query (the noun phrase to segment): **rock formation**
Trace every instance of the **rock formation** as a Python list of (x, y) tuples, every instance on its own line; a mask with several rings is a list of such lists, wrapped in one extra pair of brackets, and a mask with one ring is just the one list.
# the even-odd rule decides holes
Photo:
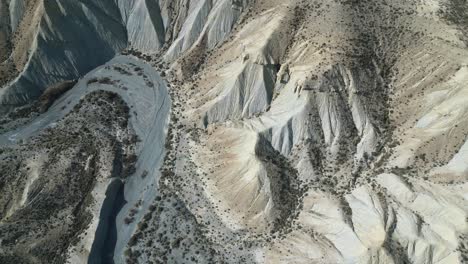
[(377, 0), (335, 0), (331, 1), (277, 0), (0, 0), (0, 213), (0, 263), (356, 263), (371, 264), (428, 263), (451, 264), (468, 262), (468, 2), (460, 0), (401, 1)]

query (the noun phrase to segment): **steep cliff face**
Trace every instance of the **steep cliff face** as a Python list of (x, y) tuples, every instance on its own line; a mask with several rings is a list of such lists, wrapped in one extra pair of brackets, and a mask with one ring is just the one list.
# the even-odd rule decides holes
[(97, 3), (90, 1), (10, 1), (10, 11), (11, 23), (3, 25), (14, 30), (15, 37), (11, 40), (13, 48), (4, 64), (13, 66), (19, 73), (16, 77), (10, 76), (9, 82), (5, 83), (0, 96), (3, 111), (10, 110), (12, 106), (23, 105), (38, 97), (48, 86), (67, 79), (74, 79), (81, 76), (110, 59), (119, 51), (126, 46), (127, 40), (125, 29), (122, 25), (119, 10), (114, 2), (110, 0)]
[(126, 27), (128, 36), (128, 40), (130, 47), (147, 52), (155, 52), (161, 48), (165, 42), (165, 26), (163, 22), (163, 15), (159, 6), (158, 1), (154, 0), (125, 1), (121, 0), (118, 4), (121, 11), (123, 22)]
[(410, 263), (463, 263), (468, 261), (468, 201), (468, 92), (467, 3), (463, 1), (384, 1), (214, 0), (50, 1), (0, 0), (0, 79), (1, 123), (0, 202), (0, 263)]

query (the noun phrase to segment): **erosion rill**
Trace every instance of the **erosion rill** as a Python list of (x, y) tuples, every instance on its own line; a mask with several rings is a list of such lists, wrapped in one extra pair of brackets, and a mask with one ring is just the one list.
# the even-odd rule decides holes
[(0, 215), (0, 263), (318, 263), (430, 263), (451, 264), (468, 262), (468, 37), (467, 33), (468, 3), (462, 0), (333, 0), (327, 1), (301, 0), (0, 0)]

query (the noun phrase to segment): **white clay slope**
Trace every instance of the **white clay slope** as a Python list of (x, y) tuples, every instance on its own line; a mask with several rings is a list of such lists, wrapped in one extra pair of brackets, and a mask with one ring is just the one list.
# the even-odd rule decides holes
[[(94, 203), (86, 208), (92, 216), (87, 225), (75, 233), (78, 239), (63, 252), (55, 254), (71, 263), (201, 263), (359, 263), (367, 264), (428, 263), (452, 264), (468, 262), (468, 184), (468, 43), (465, 29), (468, 6), (457, 1), (397, 1), (203, 0), (61, 1), (11, 1), (0, 2), (0, 15), (8, 11), (9, 19), (0, 19), (1, 26), (7, 23), (10, 30), (0, 31), (0, 46), (3, 37), (12, 39), (12, 50), (0, 55), (7, 62), (13, 61), (18, 71), (0, 90), (1, 111), (7, 112), (18, 106), (32, 104), (51, 85), (65, 80), (79, 79), (75, 86), (56, 100), (47, 112), (15, 121), (21, 125), (14, 126), (5, 121), (0, 140), (6, 156), (15, 147), (28, 142), (63, 120), (84, 95), (97, 90), (113, 91), (122, 97), (130, 109), (129, 127), (138, 137), (134, 171), (126, 178), (99, 178), (90, 193)], [(9, 211), (0, 214), (0, 230), (14, 233), (9, 221), (28, 204), (39, 177), (36, 161), (28, 161), (32, 169), (15, 185), (5, 184), (11, 192), (11, 201), (1, 201)], [(120, 207), (109, 203), (115, 180), (122, 184), (124, 202)], [(32, 249), (35, 244), (4, 244), (18, 251)], [(103, 165), (101, 176), (120, 169)], [(10, 257), (16, 253), (0, 251), (0, 257)], [(43, 263), (30, 257), (30, 263)], [(31, 239), (23, 234), (20, 241)]]

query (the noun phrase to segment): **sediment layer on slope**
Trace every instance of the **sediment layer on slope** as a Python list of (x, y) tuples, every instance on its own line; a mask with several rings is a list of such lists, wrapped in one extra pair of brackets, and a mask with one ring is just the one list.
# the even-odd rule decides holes
[[(122, 196), (127, 203), (115, 210), (116, 220), (111, 223), (98, 219), (80, 243), (93, 251), (92, 258), (121, 263), (173, 262), (280, 263), (462, 263), (468, 258), (466, 247), (467, 188), (466, 139), (468, 134), (466, 100), (467, 54), (463, 25), (463, 8), (453, 9), (456, 1), (328, 1), (189, 1), (135, 1), (118, 1), (119, 25), (128, 36), (128, 52), (139, 58), (119, 57), (82, 80), (49, 109), (46, 119), (23, 120), (26, 129), (9, 131), (1, 135), (0, 141), (13, 147), (21, 140), (33, 137), (39, 129), (61, 119), (55, 111), (66, 105), (67, 98), (82, 89), (101, 89), (117, 91), (130, 108), (130, 123), (143, 142), (136, 145), (136, 172), (126, 180)], [(165, 92), (161, 78), (141, 60), (149, 61), (168, 80), (169, 96)], [(79, 255), (68, 251), (68, 261), (87, 259), (87, 253)], [(110, 223), (112, 234), (102, 235), (99, 228)]]
[[(86, 1), (56, 1), (36, 1), (31, 10), (24, 14), (17, 33), (18, 37), (14, 39), (12, 56), (20, 75), (2, 88), (0, 95), (4, 111), (10, 110), (12, 106), (23, 105), (38, 97), (46, 87), (60, 81), (74, 79), (79, 77), (113, 57), (119, 51), (125, 47), (127, 39), (124, 27), (119, 21), (120, 17), (118, 8), (111, 0), (96, 4)], [(32, 19), (29, 23), (26, 19)]]

